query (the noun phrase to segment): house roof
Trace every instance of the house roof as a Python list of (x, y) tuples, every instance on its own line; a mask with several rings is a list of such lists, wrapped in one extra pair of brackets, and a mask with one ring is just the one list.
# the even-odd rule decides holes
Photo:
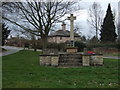
[[(59, 31), (55, 31), (55, 32), (50, 34), (49, 36), (51, 37), (60, 36), (66, 37), (70, 37), (70, 31), (66, 30), (65, 31), (63, 30), (57, 30)], [(74, 33), (75, 38), (76, 37), (80, 37), (81, 36), (76, 33)]]

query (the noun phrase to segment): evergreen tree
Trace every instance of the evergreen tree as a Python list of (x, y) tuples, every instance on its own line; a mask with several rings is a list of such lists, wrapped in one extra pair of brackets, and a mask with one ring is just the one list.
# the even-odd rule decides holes
[(6, 27), (5, 23), (2, 23), (2, 47), (5, 43), (5, 41), (8, 37), (10, 33), (10, 30), (8, 30), (8, 27)]
[(101, 27), (101, 31), (100, 35), (101, 37), (100, 38), (101, 42), (106, 43), (111, 42), (115, 42), (115, 41), (117, 37), (117, 35), (115, 31), (114, 18), (113, 14), (112, 13), (110, 4), (109, 3), (106, 15), (104, 19), (103, 24)]

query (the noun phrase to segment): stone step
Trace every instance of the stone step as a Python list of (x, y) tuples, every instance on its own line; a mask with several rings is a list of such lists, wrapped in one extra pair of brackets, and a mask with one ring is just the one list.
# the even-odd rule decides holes
[(68, 60), (71, 61), (69, 60), (77, 61), (82, 60), (82, 58), (59, 58), (60, 61), (64, 60)]
[(82, 61), (83, 60), (79, 61), (59, 61), (59, 63), (63, 63), (61, 62), (66, 63), (70, 63), (68, 62), (73, 63), (81, 63)]
[(67, 64), (82, 64), (80, 63), (68, 63), (60, 62), (62, 63), (58, 63), (62, 65)]
[(59, 64), (63, 63), (68, 64), (78, 64), (83, 62), (81, 61), (77, 61), (79, 62), (59, 62)]
[(82, 63), (71, 64), (67, 63), (59, 63), (59, 66), (82, 66)]
[(59, 63), (62, 62), (67, 62), (65, 63), (72, 62), (82, 62), (82, 60), (73, 60), (75, 61), (71, 60), (72, 61), (68, 60), (61, 60), (63, 61), (59, 61)]
[(62, 59), (67, 60), (82, 60), (82, 58), (59, 58), (60, 60), (64, 60)]
[(83, 58), (80, 56), (60, 56), (60, 58)]
[(63, 61), (65, 60), (66, 61), (70, 60), (68, 61), (81, 61), (83, 59), (79, 58), (61, 58), (58, 60)]
[(73, 65), (78, 64), (82, 64), (78, 62), (76, 63), (68, 63), (60, 62), (62, 63), (58, 63), (62, 65), (67, 64), (75, 64)]
[(77, 54), (61, 54), (59, 58), (59, 65), (62, 66), (81, 66), (82, 64), (82, 56)]
[(83, 56), (78, 56), (74, 55), (66, 56), (62, 55), (62, 56), (60, 54), (60, 57), (82, 57)]

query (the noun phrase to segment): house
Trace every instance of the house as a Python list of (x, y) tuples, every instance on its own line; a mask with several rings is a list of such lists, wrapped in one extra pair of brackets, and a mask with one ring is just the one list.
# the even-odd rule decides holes
[[(62, 43), (66, 43), (66, 42), (70, 41), (70, 31), (66, 30), (66, 24), (63, 22), (61, 26), (62, 26), (62, 29), (60, 30), (58, 30), (50, 34), (48, 38), (48, 42)], [(80, 40), (81, 40), (80, 34), (79, 36), (78, 33), (74, 33), (74, 39), (75, 41)]]
[(22, 37), (13, 37), (11, 34), (10, 39), (9, 37), (6, 41), (6, 45), (14, 46), (19, 47), (23, 47), (25, 42), (28, 41)]

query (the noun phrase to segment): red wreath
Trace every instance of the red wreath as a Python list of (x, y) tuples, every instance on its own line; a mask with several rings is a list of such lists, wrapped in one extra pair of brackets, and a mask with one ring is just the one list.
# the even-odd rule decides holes
[(88, 54), (95, 54), (95, 52), (93, 51), (87, 51)]

